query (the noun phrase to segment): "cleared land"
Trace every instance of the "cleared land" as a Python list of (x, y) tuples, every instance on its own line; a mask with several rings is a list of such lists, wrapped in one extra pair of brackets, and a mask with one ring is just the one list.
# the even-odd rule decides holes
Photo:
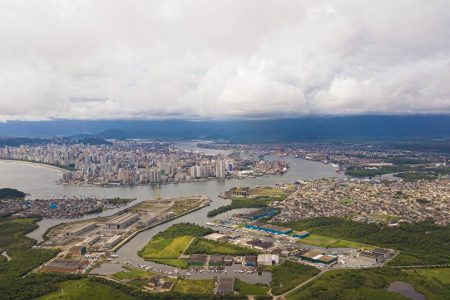
[(214, 280), (185, 280), (181, 279), (177, 281), (174, 290), (176, 292), (192, 294), (202, 294), (204, 295), (209, 294), (213, 294), (214, 286)]
[(309, 245), (321, 247), (326, 248), (330, 245), (338, 242), (340, 240), (338, 239), (329, 237), (315, 234), (312, 234), (307, 237), (303, 239), (302, 238), (299, 242)]
[(50, 300), (57, 299), (59, 300), (80, 299), (112, 300), (110, 299), (130, 300), (137, 299), (113, 287), (103, 284), (95, 282), (92, 282), (87, 279), (83, 279), (81, 280), (72, 280), (63, 282), (59, 284), (60, 290), (49, 294), (38, 299), (41, 300)]

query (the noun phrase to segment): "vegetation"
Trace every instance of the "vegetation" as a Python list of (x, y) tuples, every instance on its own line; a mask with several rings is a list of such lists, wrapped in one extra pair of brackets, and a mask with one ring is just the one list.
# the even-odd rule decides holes
[(181, 236), (173, 238), (164, 238), (160, 237), (154, 238), (144, 247), (140, 253), (141, 256), (147, 259), (156, 258), (178, 258), (193, 238), (192, 236)]
[(253, 199), (243, 198), (234, 198), (232, 199), (232, 203), (230, 205), (222, 206), (208, 212), (206, 216), (210, 218), (231, 210), (235, 209), (248, 208), (263, 208), (268, 206), (273, 200), (267, 199), (265, 196), (263, 199), (257, 198)]
[(235, 288), (239, 293), (239, 295), (244, 296), (252, 295), (253, 296), (263, 296), (268, 294), (269, 288), (268, 286), (259, 284), (251, 284), (241, 280), (237, 279), (235, 284)]
[(87, 299), (110, 300), (117, 299), (124, 300), (128, 300), (137, 299), (137, 298), (127, 294), (124, 292), (108, 285), (92, 281), (88, 279), (83, 279), (81, 280), (72, 280), (63, 282), (59, 284), (60, 290), (49, 294), (40, 298), (40, 300), (67, 299)]
[(338, 239), (330, 237), (315, 234), (311, 234), (305, 238), (301, 239), (300, 242), (309, 245), (321, 247), (325, 248), (332, 244), (336, 243), (340, 240)]
[(382, 167), (374, 169), (370, 169), (350, 168), (346, 170), (345, 174), (349, 176), (356, 177), (369, 177), (380, 176), (384, 174), (393, 173), (398, 173), (394, 175), (408, 181), (415, 181), (421, 179), (436, 179), (440, 176), (446, 176), (450, 175), (450, 167), (436, 167), (420, 166), (400, 164), (401, 165), (397, 165), (386, 167)]
[(199, 237), (207, 235), (213, 233), (213, 230), (209, 228), (194, 224), (190, 223), (179, 223), (171, 226), (162, 232), (158, 233), (155, 237), (156, 238), (160, 237), (165, 238), (172, 238), (182, 236), (188, 236)]
[(365, 244), (401, 250), (403, 252), (389, 263), (392, 265), (413, 265), (436, 264), (448, 264), (450, 261), (450, 225), (444, 226), (439, 226), (429, 222), (423, 222), (410, 224), (406, 223), (402, 224), (398, 227), (394, 228), (385, 227), (377, 224), (367, 224), (344, 219), (323, 217), (304, 220), (283, 224), (298, 230), (307, 230), (315, 234), (323, 235), (349, 241), (354, 241)]
[(0, 200), (5, 199), (21, 199), (25, 197), (26, 195), (25, 193), (16, 189), (8, 188), (0, 188)]
[(185, 253), (188, 254), (203, 254), (212, 255), (216, 254), (229, 255), (243, 255), (256, 254), (257, 252), (252, 249), (241, 247), (228, 243), (219, 242), (207, 240), (202, 238), (196, 238), (189, 246)]
[(29, 218), (25, 219), (20, 219), (2, 218), (0, 221), (0, 253), (6, 251), (11, 258), (10, 262), (5, 259), (0, 260), (0, 295), (2, 295), (2, 299), (28, 299), (39, 296), (56, 289), (55, 283), (64, 280), (63, 276), (59, 277), (52, 277), (48, 275), (35, 275), (24, 278), (22, 277), (38, 266), (47, 261), (58, 253), (58, 250), (38, 249), (31, 249), (35, 241), (25, 236), (29, 232), (36, 228), (36, 219)]
[(450, 296), (450, 290), (448, 286), (440, 282), (429, 280), (426, 276), (422, 276), (417, 270), (404, 270), (388, 268), (375, 268), (371, 269), (357, 269), (335, 270), (327, 272), (322, 276), (308, 284), (303, 288), (298, 290), (293, 293), (288, 295), (288, 299), (367, 299), (407, 299), (398, 293), (389, 292), (387, 289), (390, 283), (394, 281), (403, 281), (412, 284), (418, 292), (424, 294), (427, 299), (448, 299)]
[(296, 286), (316, 275), (319, 274), (320, 271), (314, 267), (290, 261), (286, 261), (278, 266), (273, 267), (272, 272), (272, 279), (271, 286), (273, 294), (278, 295), (282, 294), (290, 290)]
[(416, 269), (416, 272), (425, 277), (429, 280), (434, 281), (438, 281), (442, 283), (442, 284), (449, 285), (450, 283), (450, 268), (423, 268), (419, 269)]
[(178, 259), (194, 237), (200, 237), (213, 232), (211, 229), (194, 224), (184, 223), (179, 223), (172, 226), (154, 236), (152, 240), (144, 246), (144, 248), (139, 251), (138, 254), (145, 259), (159, 263), (170, 265), (182, 268), (187, 268), (187, 261), (182, 259)]
[(214, 280), (187, 280), (179, 279), (176, 284), (174, 288), (174, 292), (193, 294), (213, 295), (214, 285)]

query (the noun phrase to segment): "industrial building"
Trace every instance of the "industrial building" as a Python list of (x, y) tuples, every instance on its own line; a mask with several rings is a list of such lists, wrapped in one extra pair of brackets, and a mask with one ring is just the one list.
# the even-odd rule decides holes
[(324, 254), (322, 250), (316, 249), (312, 249), (314, 250), (307, 250), (300, 254), (300, 258), (305, 261), (307, 261), (315, 263), (319, 263), (327, 265), (331, 265), (337, 262), (337, 257), (332, 255), (328, 255)]
[(150, 225), (154, 223), (158, 220), (157, 216), (153, 215), (149, 215), (144, 217), (140, 219), (139, 218), (138, 224), (139, 226), (144, 227), (150, 226)]
[(311, 234), (307, 231), (303, 231), (299, 232), (294, 232), (293, 236), (296, 238), (302, 239), (307, 237)]
[(114, 235), (105, 242), (104, 245), (105, 248), (111, 248), (118, 244), (122, 239), (122, 236), (120, 235)]
[(246, 266), (252, 267), (256, 267), (257, 265), (257, 256), (253, 255), (248, 255), (246, 256), (245, 257), (243, 263)]
[(270, 241), (264, 241), (260, 239), (255, 239), (247, 242), (248, 245), (256, 249), (261, 250), (267, 250), (273, 247), (274, 243)]
[(96, 234), (97, 235), (94, 235), (84, 240), (83, 244), (87, 247), (87, 246), (91, 246), (96, 243), (96, 242), (100, 240), (100, 236)]
[(55, 260), (51, 262), (47, 265), (41, 270), (42, 272), (61, 273), (76, 273), (84, 269), (89, 265), (89, 261), (85, 260), (62, 259), (61, 259), (55, 259)]
[(96, 226), (97, 225), (93, 222), (87, 222), (89, 223), (85, 223), (77, 225), (66, 232), (65, 235), (72, 236), (77, 236), (87, 232), (95, 228)]
[(139, 214), (127, 213), (122, 215), (121, 215), (114, 218), (106, 223), (109, 230), (110, 229), (124, 229), (131, 225), (139, 220)]
[(249, 224), (245, 225), (245, 228), (257, 230), (266, 232), (279, 235), (285, 234), (285, 235), (289, 234), (293, 232), (293, 230), (292, 228), (282, 227), (270, 224)]
[(86, 247), (82, 246), (74, 246), (70, 248), (69, 247), (68, 253), (73, 256), (76, 257), (82, 257), (85, 253), (86, 255)]
[(259, 256), (258, 254), (257, 260), (258, 266), (264, 266), (262, 265), (268, 266), (272, 265), (279, 264), (279, 256), (274, 254), (260, 254)]
[(210, 234), (204, 237), (205, 239), (215, 241), (221, 241), (226, 239), (226, 236), (222, 234), (218, 233), (214, 233)]

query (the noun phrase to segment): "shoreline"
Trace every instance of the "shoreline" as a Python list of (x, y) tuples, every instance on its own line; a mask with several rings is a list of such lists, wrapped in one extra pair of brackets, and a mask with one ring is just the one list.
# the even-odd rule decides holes
[(45, 168), (51, 169), (63, 172), (65, 172), (69, 171), (69, 170), (59, 167), (55, 165), (45, 163), (41, 162), (30, 161), (24, 160), (12, 159), (8, 159), (0, 158), (0, 164), (1, 162), (10, 163), (22, 163), (28, 165), (35, 166), (39, 166)]

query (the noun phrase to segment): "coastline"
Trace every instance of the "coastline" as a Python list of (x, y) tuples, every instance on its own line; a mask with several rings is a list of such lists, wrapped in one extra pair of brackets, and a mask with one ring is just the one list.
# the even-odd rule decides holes
[(14, 159), (8, 159), (0, 158), (0, 164), (1, 162), (10, 163), (21, 163), (33, 166), (39, 166), (45, 168), (51, 169), (63, 172), (67, 172), (69, 170), (51, 164), (40, 162), (31, 161)]

